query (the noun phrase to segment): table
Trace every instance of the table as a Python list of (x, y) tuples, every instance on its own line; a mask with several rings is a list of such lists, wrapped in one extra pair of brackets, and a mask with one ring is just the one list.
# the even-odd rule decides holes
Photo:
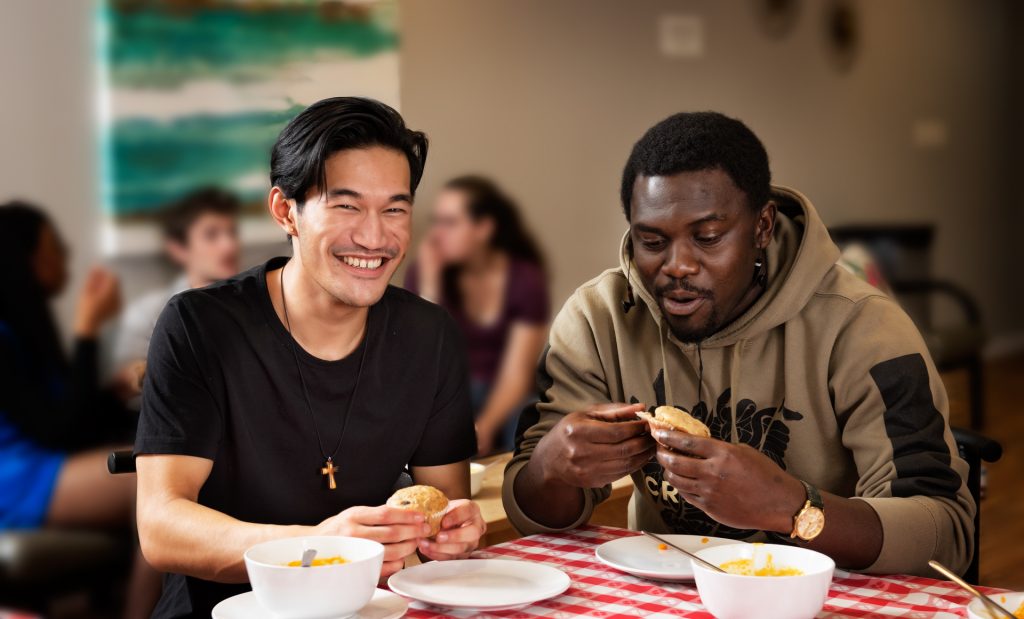
[[(486, 548), (475, 553), (474, 557), (526, 560), (544, 563), (561, 569), (570, 575), (573, 583), (563, 595), (519, 610), (494, 612), (483, 615), (462, 611), (441, 612), (414, 601), (406, 617), (414, 619), (451, 617), (460, 618), (476, 616), (527, 619), (538, 617), (651, 617), (655, 618), (684, 617), (712, 619), (712, 615), (702, 608), (695, 587), (687, 584), (661, 583), (633, 577), (601, 564), (594, 555), (594, 549), (601, 543), (638, 533), (624, 529), (596, 526), (588, 526), (565, 533), (550, 535), (536, 535)], [(965, 617), (969, 596), (951, 583), (928, 578), (902, 575), (870, 576), (837, 571), (824, 609), (817, 617), (890, 617), (947, 619)], [(985, 593), (998, 593), (995, 589), (982, 588)]]
[[(478, 460), (481, 464), (488, 465), (480, 492), (472, 498), (479, 506), (483, 517), (487, 525), (487, 532), (481, 540), (481, 547), (508, 541), (519, 537), (518, 533), (509, 522), (501, 498), (505, 466), (511, 458), (512, 453), (505, 453)], [(632, 493), (633, 485), (632, 479), (627, 476), (613, 483), (611, 495), (595, 508), (590, 520), (591, 524), (625, 527), (627, 518), (627, 505)]]

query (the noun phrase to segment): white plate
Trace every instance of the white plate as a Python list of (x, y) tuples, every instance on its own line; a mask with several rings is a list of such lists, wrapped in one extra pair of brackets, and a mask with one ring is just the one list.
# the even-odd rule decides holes
[[(617, 539), (600, 545), (595, 551), (596, 557), (606, 565), (639, 577), (674, 582), (693, 581), (694, 577), (690, 558), (671, 548), (659, 550), (659, 542), (643, 535)], [(694, 535), (662, 535), (662, 537), (686, 550), (693, 552), (720, 545), (736, 543), (736, 540)]]
[[(273, 615), (264, 609), (258, 602), (252, 591), (237, 595), (222, 601), (213, 608), (212, 613), (213, 619), (273, 619)], [(408, 608), (408, 603), (401, 597), (391, 592), (377, 588), (370, 603), (350, 617), (354, 619), (397, 619), (405, 614)]]
[(559, 569), (536, 563), (514, 560), (488, 559), (470, 559), (426, 563), (400, 571), (390, 577), (388, 584), (392, 591), (406, 597), (434, 606), (456, 609), (489, 610), (501, 610), (518, 608), (559, 595), (571, 585), (570, 577)]

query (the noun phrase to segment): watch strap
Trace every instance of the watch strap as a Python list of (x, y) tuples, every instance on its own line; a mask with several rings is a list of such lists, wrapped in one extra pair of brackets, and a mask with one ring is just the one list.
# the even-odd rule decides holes
[(816, 487), (803, 480), (800, 480), (804, 486), (807, 494), (807, 500), (810, 504), (810, 506), (824, 511), (824, 504), (820, 493)]

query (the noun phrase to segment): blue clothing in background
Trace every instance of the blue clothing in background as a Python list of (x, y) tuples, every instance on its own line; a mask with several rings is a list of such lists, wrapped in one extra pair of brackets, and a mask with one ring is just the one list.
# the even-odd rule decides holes
[(9, 422), (0, 410), (0, 530), (20, 528), (39, 528), (44, 523), (50, 502), (65, 455), (57, 451), (41, 447), (19, 433), (17, 428)]
[[(27, 528), (37, 528), (43, 524), (48, 510), (49, 504), (65, 455), (57, 450), (46, 448), (30, 438), (9, 419), (6, 411), (0, 406), (0, 529)], [(18, 346), (16, 337), (7, 324), (0, 320), (0, 351), (9, 356), (20, 357), (23, 350)], [(51, 395), (62, 396), (64, 391), (62, 381), (52, 377), (46, 383)], [(31, 389), (31, 385), (21, 383), (6, 386), (11, 389)], [(26, 364), (24, 359), (14, 359), (17, 367), (24, 369)], [(40, 408), (45, 406), (47, 402), (39, 401)], [(12, 398), (3, 398), (10, 403)]]

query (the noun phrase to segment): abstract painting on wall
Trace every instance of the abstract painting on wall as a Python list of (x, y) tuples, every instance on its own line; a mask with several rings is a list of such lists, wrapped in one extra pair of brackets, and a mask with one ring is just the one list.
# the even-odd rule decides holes
[(152, 250), (154, 214), (195, 188), (213, 186), (235, 192), (250, 211), (262, 213), (268, 187), (269, 151), (279, 130), (302, 109), (321, 98), (344, 95), (370, 96), (397, 107), (399, 96), (399, 68), (396, 0), (101, 0), (96, 21), (100, 54), (101, 138), (103, 165), (102, 199), (108, 219), (105, 244), (113, 254)]

